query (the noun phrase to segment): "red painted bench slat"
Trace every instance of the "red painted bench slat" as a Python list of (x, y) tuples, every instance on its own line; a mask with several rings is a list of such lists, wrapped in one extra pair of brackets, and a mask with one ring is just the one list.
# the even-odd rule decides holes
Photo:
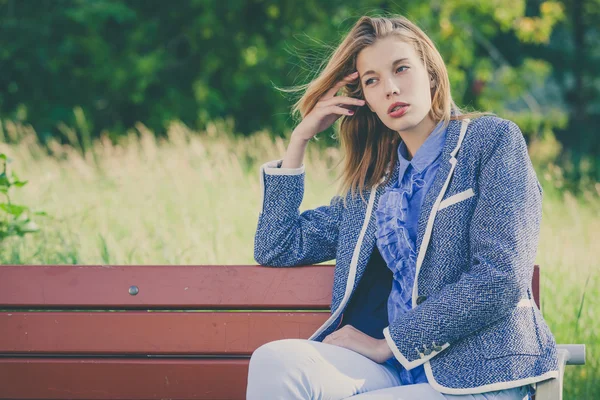
[[(236, 265), (180, 266), (76, 266), (54, 265), (36, 266), (6, 265), (0, 267), (0, 305), (14, 307), (45, 307), (116, 308), (159, 308), (182, 309), (194, 308), (235, 309), (261, 308), (276, 309), (330, 309), (334, 265), (327, 265), (287, 268)], [(137, 295), (129, 295), (129, 289), (133, 284), (140, 290)]]
[(108, 354), (250, 354), (260, 345), (281, 338), (307, 338), (321, 326), (329, 316), (329, 312), (310, 313), (304, 312), (220, 312), (216, 313), (194, 312), (158, 312), (129, 311), (125, 312), (0, 312), (0, 354), (21, 353)]
[(247, 377), (249, 359), (238, 360), (156, 359), (102, 359), (94, 358), (72, 359), (14, 358), (4, 359), (0, 358), (0, 398), (7, 399), (203, 399), (244, 399)]

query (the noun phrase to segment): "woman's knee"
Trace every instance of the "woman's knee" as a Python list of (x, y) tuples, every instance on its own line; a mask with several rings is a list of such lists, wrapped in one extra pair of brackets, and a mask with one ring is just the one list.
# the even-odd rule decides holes
[(275, 369), (284, 373), (286, 369), (299, 364), (306, 353), (298, 349), (302, 344), (300, 339), (283, 339), (264, 344), (256, 349), (253, 353), (250, 360), (250, 368), (271, 369)]
[(254, 351), (250, 360), (248, 377), (247, 398), (252, 399), (263, 398), (268, 393), (272, 398), (303, 399), (310, 398), (310, 387), (306, 369), (302, 367), (302, 356), (303, 352), (297, 348), (303, 344), (295, 341), (300, 339), (285, 339), (264, 344)]

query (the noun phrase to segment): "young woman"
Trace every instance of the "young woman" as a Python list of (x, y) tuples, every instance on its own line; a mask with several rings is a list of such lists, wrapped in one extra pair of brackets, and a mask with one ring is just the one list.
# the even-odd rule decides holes
[[(431, 40), (415, 25), (403, 17), (361, 17), (342, 42), (319, 77), (310, 84), (295, 108), (304, 118), (294, 130), (284, 159), (266, 163), (259, 169), (263, 196), (255, 240), (255, 259), (259, 264), (282, 267), (311, 264), (336, 259), (330, 318), (307, 340), (291, 339), (266, 343), (253, 353), (249, 367), (247, 399), (259, 399), (527, 399), (535, 388), (535, 383), (559, 376), (555, 341), (533, 299), (530, 286), (539, 234), (542, 194), (520, 129), (512, 121), (481, 114), (462, 114), (451, 98), (448, 74), (442, 59)], [(328, 205), (298, 213), (304, 190), (303, 156), (309, 140), (341, 117), (340, 138), (346, 154), (340, 193)]]

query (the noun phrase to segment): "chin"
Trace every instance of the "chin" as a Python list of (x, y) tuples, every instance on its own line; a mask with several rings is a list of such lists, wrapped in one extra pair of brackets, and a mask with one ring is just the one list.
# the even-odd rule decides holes
[(410, 112), (398, 119), (388, 117), (389, 124), (388, 127), (393, 130), (398, 131), (410, 131), (414, 129), (421, 124), (428, 115), (418, 116)]
[(406, 115), (399, 119), (393, 119), (393, 117), (388, 126), (389, 128), (395, 131), (405, 131), (413, 129), (413, 128), (418, 124), (413, 121), (412, 120), (409, 116)]

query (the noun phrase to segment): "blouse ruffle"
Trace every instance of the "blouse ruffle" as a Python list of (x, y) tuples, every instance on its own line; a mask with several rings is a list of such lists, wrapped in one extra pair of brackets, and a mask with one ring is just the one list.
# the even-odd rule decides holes
[(413, 195), (425, 186), (425, 182), (420, 173), (413, 170), (402, 182), (402, 186), (397, 183), (387, 189), (381, 197), (376, 212), (377, 228), (377, 244), (380, 252), (393, 274), (395, 285), (399, 285), (400, 289), (392, 291), (392, 296), (396, 297), (392, 303), (403, 306), (394, 312), (401, 313), (408, 311), (411, 307), (412, 288), (415, 277), (415, 268), (417, 256), (415, 242), (410, 238), (416, 234), (411, 235), (408, 225), (407, 217), (409, 212), (408, 205)]
[[(412, 197), (426, 185), (421, 173), (412, 170), (409, 175), (404, 177), (400, 185), (397, 181), (393, 186), (388, 187), (380, 199), (379, 206), (375, 212), (377, 223), (377, 245), (382, 256), (393, 273), (393, 288), (388, 299), (388, 306), (389, 320), (392, 321), (412, 308), (412, 289), (415, 278), (417, 253), (415, 243), (410, 237), (416, 237), (416, 233), (408, 231), (415, 228), (408, 226), (408, 206)], [(413, 384), (427, 381), (421, 366), (411, 371), (404, 369), (395, 358), (393, 362), (398, 370), (402, 384)]]

